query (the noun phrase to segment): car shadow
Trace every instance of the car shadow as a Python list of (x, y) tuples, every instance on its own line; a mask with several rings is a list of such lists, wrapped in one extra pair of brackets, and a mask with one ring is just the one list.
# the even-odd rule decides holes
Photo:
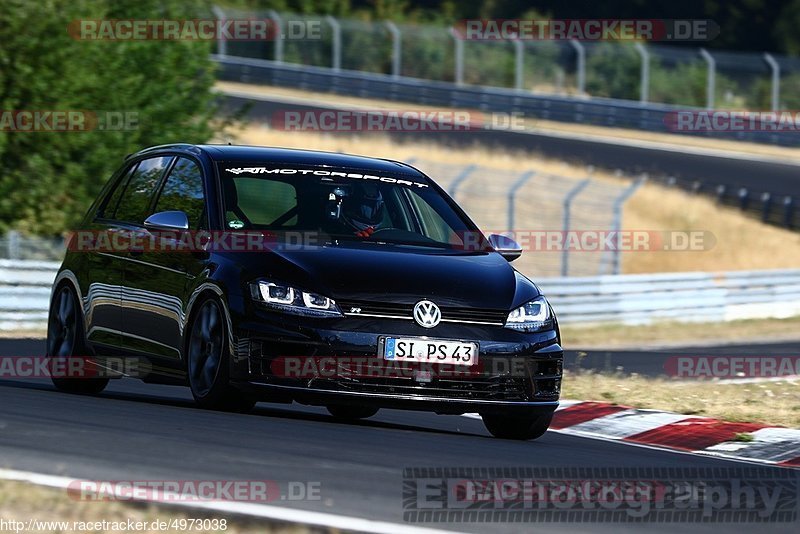
[[(437, 434), (493, 438), (485, 434), (437, 428), (371, 419), (352, 421), (342, 421), (329, 415), (301, 410), (307, 407), (299, 404), (285, 405), (260, 403), (248, 414), (233, 413), (225, 414), (234, 417), (266, 417), (290, 420), (315, 422), (331, 425), (380, 429), (402, 430)], [(182, 399), (144, 392), (106, 391), (98, 395), (83, 395), (60, 392), (47, 380), (16, 380), (0, 379), (0, 388), (9, 388), (30, 389), (59, 395), (131, 402), (185, 409), (208, 413), (221, 413), (198, 408), (191, 399)], [(181, 386), (159, 386), (174, 388), (177, 392)], [(426, 413), (424, 412), (403, 412), (407, 413)], [(149, 386), (142, 383), (142, 387)], [(376, 417), (380, 417), (380, 412)]]

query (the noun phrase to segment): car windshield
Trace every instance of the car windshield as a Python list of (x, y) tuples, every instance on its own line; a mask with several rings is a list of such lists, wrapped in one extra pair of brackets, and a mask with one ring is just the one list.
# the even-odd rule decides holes
[(223, 191), (226, 228), (234, 230), (266, 230), (276, 232), (317, 233), (325, 239), (350, 240), (462, 249), (469, 244), (470, 237), (480, 234), (471, 224), (456, 212), (442, 195), (425, 180), (405, 175), (372, 171), (271, 165), (260, 166), (249, 163), (245, 165), (220, 164), (220, 173)]

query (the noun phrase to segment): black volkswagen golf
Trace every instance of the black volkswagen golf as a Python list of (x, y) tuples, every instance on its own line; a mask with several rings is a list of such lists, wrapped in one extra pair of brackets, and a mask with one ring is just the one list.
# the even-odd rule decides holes
[(54, 283), (49, 319), (47, 351), (53, 365), (80, 358), (96, 371), (79, 375), (62, 374), (52, 380), (59, 389), (79, 393), (99, 393), (113, 377), (134, 376), (147, 382), (188, 386), (200, 407), (246, 412), (258, 401), (325, 406), (334, 417), (351, 420), (373, 416), (381, 407), (431, 411), (444, 414), (479, 413), (491, 434), (501, 438), (532, 439), (544, 434), (558, 405), (563, 357), (558, 323), (551, 307), (536, 285), (508, 264), (522, 253), (512, 239), (494, 234), (487, 238), (435, 182), (415, 168), (400, 162), (332, 153), (257, 147), (177, 144), (150, 148), (127, 157), (71, 236), (67, 255)]

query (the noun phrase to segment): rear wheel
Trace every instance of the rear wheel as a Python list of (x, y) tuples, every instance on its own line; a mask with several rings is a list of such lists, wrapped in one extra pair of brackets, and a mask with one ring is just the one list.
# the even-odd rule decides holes
[[(52, 299), (48, 320), (47, 350), (48, 366), (52, 381), (56, 388), (69, 393), (90, 394), (100, 393), (108, 384), (109, 378), (88, 378), (87, 373), (95, 372), (96, 368), (87, 368), (88, 354), (84, 338), (83, 322), (75, 293), (66, 285), (62, 285)], [(78, 364), (79, 370), (76, 374), (84, 376), (69, 376), (75, 367), (71, 363)]]
[(334, 418), (347, 421), (353, 421), (368, 418), (375, 415), (378, 411), (378, 408), (359, 406), (335, 405), (330, 405), (326, 407), (328, 411)]
[(195, 402), (203, 408), (226, 411), (248, 412), (252, 409), (257, 401), (229, 385), (229, 370), (228, 331), (220, 305), (215, 299), (209, 298), (200, 303), (189, 330), (190, 334), (187, 350), (187, 366), (189, 382)]
[(512, 416), (488, 414), (481, 414), (482, 419), (486, 428), (494, 437), (503, 439), (526, 440), (532, 440), (541, 437), (547, 430), (552, 420), (553, 414), (548, 414), (525, 416)]

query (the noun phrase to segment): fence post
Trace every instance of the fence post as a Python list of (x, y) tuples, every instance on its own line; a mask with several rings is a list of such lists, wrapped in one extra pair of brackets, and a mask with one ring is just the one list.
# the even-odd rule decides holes
[(458, 189), (460, 186), (476, 168), (476, 165), (472, 164), (464, 168), (461, 172), (453, 181), (450, 185), (448, 189), (448, 193), (454, 200)]
[(9, 259), (20, 259), (20, 233), (15, 230), (11, 230), (6, 234), (7, 242), (7, 253)]
[(524, 186), (526, 182), (530, 180), (536, 173), (536, 171), (528, 171), (521, 174), (517, 180), (513, 183), (508, 192), (507, 201), (508, 201), (507, 224), (507, 230), (513, 232), (515, 229), (515, 198), (518, 190)]
[(780, 80), (780, 66), (771, 54), (765, 52), (763, 56), (770, 68), (772, 77), (771, 80), (771, 110), (776, 111), (780, 108), (779, 102)]
[[(563, 203), (563, 218), (562, 225), (564, 236), (561, 243), (566, 243), (568, 232), (570, 231), (571, 215), (571, 205), (575, 197), (591, 182), (591, 178), (586, 178), (570, 190), (564, 198)], [(561, 276), (565, 277), (568, 276), (569, 266), (569, 250), (565, 244), (562, 251)]]
[(793, 198), (790, 196), (786, 196), (784, 199), (784, 226), (789, 229), (793, 229)]
[(573, 48), (575, 49), (577, 57), (576, 71), (577, 81), (577, 90), (579, 95), (583, 95), (585, 92), (585, 72), (586, 68), (585, 55), (585, 46), (576, 39), (570, 39), (569, 41)]
[(769, 217), (771, 210), (771, 194), (768, 192), (764, 192), (761, 197), (762, 203), (762, 221), (766, 223), (769, 219)]
[(518, 90), (522, 90), (524, 85), (524, 43), (519, 38), (515, 38), (512, 42), (515, 48), (515, 88)]
[[(216, 42), (217, 46), (217, 54), (222, 57), (225, 57), (227, 54), (227, 41), (224, 36), (223, 32), (219, 32), (218, 37)], [(215, 5), (212, 9), (212, 11), (217, 18), (220, 26), (224, 27), (227, 20), (226, 14), (220, 7)]]
[(748, 207), (749, 199), (749, 193), (746, 187), (741, 187), (738, 192), (739, 206), (742, 211), (746, 211)]
[[(617, 236), (621, 230), (622, 220), (622, 209), (625, 203), (646, 180), (646, 175), (633, 183), (614, 201), (613, 210), (613, 231)], [(621, 271), (621, 252), (617, 246), (612, 252), (612, 274), (618, 275)]]
[(341, 68), (341, 27), (338, 21), (332, 16), (328, 15), (325, 18), (332, 30), (332, 69), (338, 72)]
[(401, 72), (401, 56), (402, 50), (401, 46), (402, 40), (402, 35), (398, 27), (392, 21), (385, 21), (385, 25), (392, 37), (392, 76), (396, 78), (400, 76)]
[(650, 67), (650, 56), (645, 46), (638, 42), (633, 45), (641, 58), (641, 68), (640, 75), (641, 79), (640, 84), (640, 103), (647, 103), (649, 99), (649, 89)]
[(707, 63), (706, 104), (707, 109), (714, 109), (715, 93), (715, 69), (716, 63), (712, 55), (704, 48), (700, 48), (699, 53)]
[(274, 36), (274, 61), (282, 64), (284, 55), (283, 30), (282, 17), (274, 10), (268, 10), (267, 12), (268, 16), (276, 26), (276, 30)]
[(456, 85), (463, 85), (463, 76), (464, 72), (463, 61), (463, 42), (457, 30), (453, 27), (448, 30), (454, 41), (454, 49), (455, 73), (454, 73)]

